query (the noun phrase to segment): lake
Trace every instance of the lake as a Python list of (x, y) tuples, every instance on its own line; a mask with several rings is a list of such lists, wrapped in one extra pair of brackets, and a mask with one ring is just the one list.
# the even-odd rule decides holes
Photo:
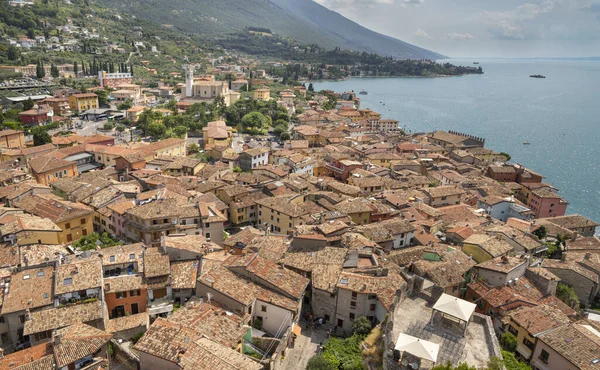
[[(454, 130), (486, 138), (486, 148), (509, 153), (512, 157), (511, 163), (520, 163), (545, 176), (545, 181), (560, 189), (559, 193), (570, 203), (566, 213), (577, 213), (600, 222), (600, 80), (600, 61), (481, 59), (480, 64), (485, 74), (454, 77), (424, 78), (359, 78), (342, 81), (328, 81), (315, 83), (315, 90), (330, 89), (338, 92), (367, 90), (369, 95), (361, 95), (361, 108), (369, 108), (383, 114), (383, 118), (394, 118), (409, 132), (428, 132), (436, 130)], [(447, 61), (459, 65), (473, 65), (473, 60), (457, 60)], [(542, 74), (548, 78), (542, 79), (529, 78), (533, 74)], [(531, 145), (522, 145), (527, 140)]]

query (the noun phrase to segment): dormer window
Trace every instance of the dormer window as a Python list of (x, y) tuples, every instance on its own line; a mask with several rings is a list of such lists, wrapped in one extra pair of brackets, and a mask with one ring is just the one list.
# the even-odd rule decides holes
[(112, 256), (110, 256), (109, 260), (111, 261), (109, 262), (114, 262), (115, 261), (115, 257), (113, 254)]
[(129, 257), (131, 260), (135, 259), (135, 254), (130, 254)]
[(72, 285), (73, 279), (71, 278), (65, 278), (63, 281), (63, 285), (65, 286)]
[(44, 271), (39, 271), (37, 274), (38, 277), (43, 277), (44, 275)]
[(26, 274), (28, 275), (24, 275), (23, 278), (23, 280), (28, 280), (30, 277), (30, 275)]

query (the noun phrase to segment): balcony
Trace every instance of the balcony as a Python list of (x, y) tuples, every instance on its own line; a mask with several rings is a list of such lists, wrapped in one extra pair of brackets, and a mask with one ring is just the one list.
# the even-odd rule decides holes
[(328, 163), (324, 166), (328, 169), (335, 172), (340, 173), (340, 174), (344, 172), (344, 169), (342, 168), (337, 167)]
[(169, 313), (173, 311), (173, 301), (167, 297), (152, 300), (148, 300), (147, 304), (147, 308), (149, 315), (157, 315), (165, 313)]
[(172, 222), (156, 224), (152, 224), (148, 225), (137, 222), (130, 220), (129, 221), (129, 225), (138, 230), (145, 232), (150, 232), (163, 231), (168, 229), (172, 229), (176, 228), (177, 224), (172, 223)]

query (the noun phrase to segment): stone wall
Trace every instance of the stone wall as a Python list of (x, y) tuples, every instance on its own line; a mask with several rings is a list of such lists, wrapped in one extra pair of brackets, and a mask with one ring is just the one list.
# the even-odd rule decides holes
[(502, 358), (501, 348), (498, 341), (497, 337), (496, 337), (492, 320), (489, 316), (477, 313), (473, 313), (472, 321), (479, 324), (483, 326), (485, 330), (486, 341), (490, 350), (491, 348), (492, 355), (499, 358)]

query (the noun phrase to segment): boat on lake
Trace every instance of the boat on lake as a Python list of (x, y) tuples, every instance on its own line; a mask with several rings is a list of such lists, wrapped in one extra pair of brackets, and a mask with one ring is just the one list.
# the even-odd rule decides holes
[(526, 141), (522, 144), (525, 145), (530, 145), (530, 142), (528, 141)]
[(361, 95), (368, 95), (368, 92), (364, 90), (362, 90), (358, 93)]
[(478, 65), (481, 63), (477, 62), (473, 62), (474, 65)]
[(533, 78), (539, 78), (543, 79), (547, 77), (544, 76), (539, 74), (534, 74), (536, 75), (531, 75), (528, 77)]

